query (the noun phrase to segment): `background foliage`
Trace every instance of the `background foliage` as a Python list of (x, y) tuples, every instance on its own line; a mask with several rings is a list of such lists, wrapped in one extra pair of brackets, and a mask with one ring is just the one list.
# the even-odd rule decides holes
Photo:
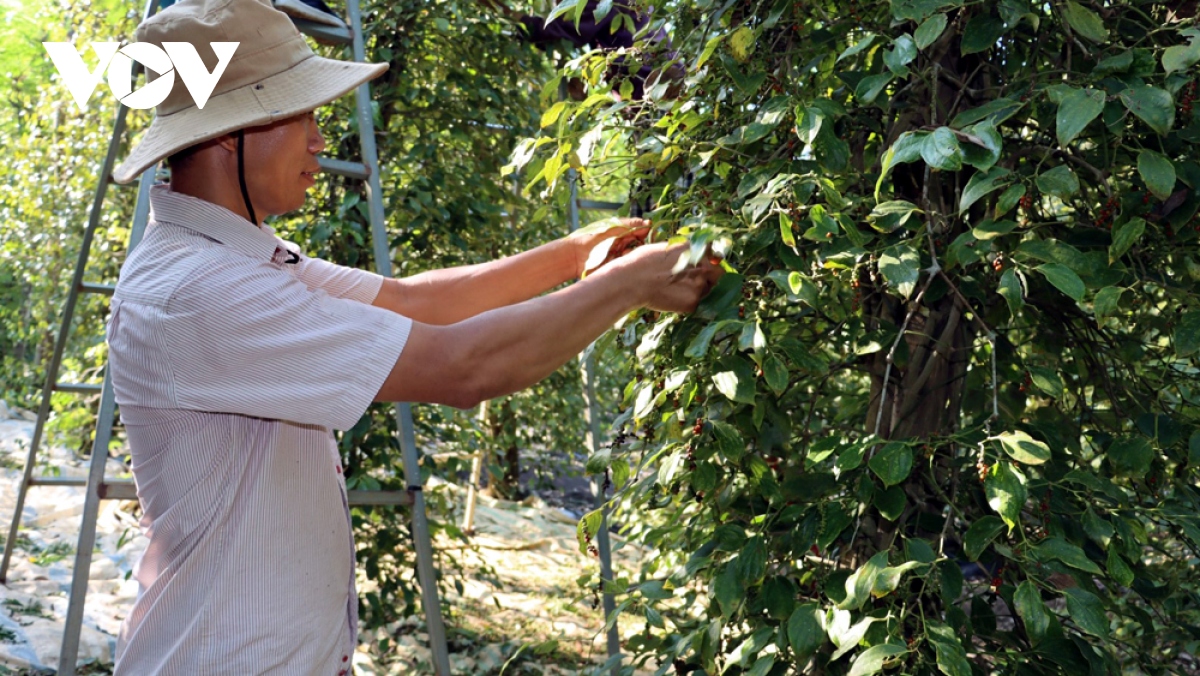
[[(649, 81), (647, 101), (614, 100), (608, 53), (570, 61), (560, 73), (586, 81), (589, 98), (546, 107), (539, 181), (551, 184), (630, 148), (636, 200), (651, 200), (661, 235), (687, 238), (698, 257), (710, 243), (727, 252), (730, 273), (693, 318), (643, 316), (627, 324), (617, 339), (640, 359), (613, 445), (589, 461), (590, 470), (611, 472), (627, 532), (655, 549), (637, 579), (615, 581), (625, 622), (645, 622), (644, 634), (627, 646), (660, 674), (923, 673), (965, 674), (1195, 673), (1197, 644), (1198, 460), (1196, 353), (1200, 346), (1196, 256), (1200, 126), (1192, 106), (1200, 44), (1193, 3), (894, 0), (838, 3), (803, 0), (654, 2), (654, 25), (625, 59), (687, 67), (684, 80)], [(645, 39), (657, 25), (671, 29), (672, 44)], [(581, 523), (581, 550), (599, 522), (594, 514)], [(592, 9), (566, 0), (557, 9), (570, 18)]]

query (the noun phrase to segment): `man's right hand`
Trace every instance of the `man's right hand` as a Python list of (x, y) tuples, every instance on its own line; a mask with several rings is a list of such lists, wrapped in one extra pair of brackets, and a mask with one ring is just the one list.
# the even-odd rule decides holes
[(708, 259), (701, 260), (697, 265), (689, 265), (677, 273), (681, 258), (689, 255), (690, 247), (686, 244), (671, 245), (660, 243), (640, 246), (595, 272), (591, 278), (614, 275), (621, 275), (639, 295), (639, 305), (658, 311), (681, 313), (692, 313), (725, 272), (718, 263)]

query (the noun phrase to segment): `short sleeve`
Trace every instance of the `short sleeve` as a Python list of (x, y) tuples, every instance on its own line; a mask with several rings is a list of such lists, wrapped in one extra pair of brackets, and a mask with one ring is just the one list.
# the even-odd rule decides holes
[(334, 297), (324, 289), (311, 289), (296, 276), (269, 263), (240, 258), (218, 258), (200, 269), (171, 296), (165, 327), (174, 401), (179, 408), (291, 421), (345, 430), (354, 425), (372, 401), (395, 364), (408, 338), (413, 321), (393, 312), (350, 299)]
[(317, 258), (301, 256), (295, 266), (293, 272), (310, 290), (323, 289), (331, 296), (353, 300), (370, 305), (378, 294), (383, 282), (384, 277), (371, 272), (339, 265)]

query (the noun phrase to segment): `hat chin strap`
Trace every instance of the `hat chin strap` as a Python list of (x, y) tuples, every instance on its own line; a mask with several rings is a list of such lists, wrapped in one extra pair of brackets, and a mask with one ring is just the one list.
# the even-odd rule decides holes
[(238, 170), (238, 177), (241, 191), (248, 214), (251, 222), (258, 226), (258, 222), (249, 195), (245, 179), (244, 140), (244, 130), (240, 129), (236, 131), (238, 144), (237, 148)]

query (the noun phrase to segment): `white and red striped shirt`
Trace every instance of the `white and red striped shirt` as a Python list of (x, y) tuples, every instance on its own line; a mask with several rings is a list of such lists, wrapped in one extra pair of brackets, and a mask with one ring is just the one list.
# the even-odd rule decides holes
[(116, 674), (350, 674), (357, 629), (354, 549), (341, 464), (331, 429), (348, 429), (359, 420), (397, 360), (411, 329), (411, 319), (371, 305), (383, 282), (378, 275), (292, 254), (294, 246), (226, 209), (160, 186), (151, 189), (152, 217), (144, 238), (123, 266), (108, 322), (109, 360), (117, 402), (128, 433), (135, 479), (150, 543), (135, 572), (141, 591), (123, 626), (117, 648)]

